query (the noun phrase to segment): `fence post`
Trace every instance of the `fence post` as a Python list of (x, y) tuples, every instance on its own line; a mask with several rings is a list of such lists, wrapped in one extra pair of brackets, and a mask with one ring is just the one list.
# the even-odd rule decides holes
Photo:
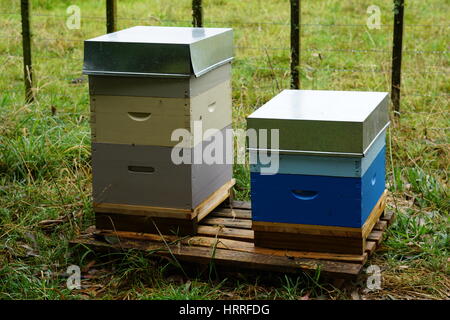
[(300, 85), (299, 69), (300, 59), (300, 0), (290, 0), (291, 16), (290, 43), (291, 41), (291, 89), (299, 89)]
[(404, 0), (394, 0), (394, 19), (393, 38), (392, 61), (391, 89), (391, 100), (393, 104), (394, 110), (394, 114), (399, 117), (400, 113), (400, 100), (401, 78), (402, 47), (403, 31), (404, 4)]
[(202, 4), (202, 0), (192, 0), (192, 16), (193, 18), (192, 23), (193, 27), (203, 27), (203, 19)]
[(21, 10), (22, 32), (23, 61), (25, 92), (25, 99), (26, 103), (34, 102), (34, 97), (32, 89), (33, 83), (32, 61), (31, 56), (31, 39), (29, 17), (29, 0), (21, 0)]
[(116, 19), (117, 17), (117, 1), (115, 0), (106, 0), (106, 25), (107, 33), (111, 33), (116, 31), (117, 29)]

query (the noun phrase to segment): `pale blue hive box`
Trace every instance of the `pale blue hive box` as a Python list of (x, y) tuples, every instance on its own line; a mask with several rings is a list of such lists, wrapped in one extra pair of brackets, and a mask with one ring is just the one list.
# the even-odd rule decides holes
[[(386, 135), (386, 130), (383, 130), (378, 136), (363, 157), (342, 157), (287, 154), (279, 154), (279, 164), (277, 173), (284, 174), (322, 175), (323, 176), (346, 177), (362, 177), (368, 169), (381, 150), (385, 147)], [(250, 164), (250, 172), (260, 173), (262, 168), (268, 168), (270, 164), (262, 164), (258, 156), (258, 151), (254, 150), (250, 150), (250, 159), (254, 158), (258, 162), (255, 164)]]

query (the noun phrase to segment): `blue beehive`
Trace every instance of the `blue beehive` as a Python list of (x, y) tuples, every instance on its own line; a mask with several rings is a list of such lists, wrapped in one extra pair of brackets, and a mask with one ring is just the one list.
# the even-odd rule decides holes
[[(363, 250), (365, 235), (379, 217), (385, 188), (385, 147), (386, 129), (389, 124), (387, 108), (388, 100), (387, 93), (371, 92), (317, 91), (311, 90), (285, 90), (247, 118), (248, 129), (279, 129), (279, 144), (277, 148), (269, 147), (249, 146), (250, 158), (256, 162), (251, 165), (251, 193), (253, 226), (256, 244), (270, 247), (299, 249), (313, 251), (330, 251), (348, 253), (358, 253)], [(278, 153), (278, 171), (267, 174), (263, 169), (274, 164), (264, 164), (260, 160), (260, 153), (271, 150), (272, 157)]]

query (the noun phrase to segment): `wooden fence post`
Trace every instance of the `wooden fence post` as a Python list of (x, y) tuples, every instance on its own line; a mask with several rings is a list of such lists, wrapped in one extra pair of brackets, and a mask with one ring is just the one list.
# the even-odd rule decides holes
[(116, 31), (117, 31), (117, 26), (116, 22), (117, 14), (117, 0), (106, 0), (106, 25), (107, 33), (112, 33)]
[(291, 66), (290, 64), (291, 72), (291, 89), (299, 89), (300, 85), (299, 67), (300, 61), (300, 11), (300, 0), (290, 0), (291, 16), (290, 43), (291, 47)]
[(32, 88), (33, 86), (33, 75), (31, 53), (31, 39), (29, 17), (29, 0), (21, 0), (21, 10), (22, 32), (23, 61), (24, 78), (25, 90), (25, 99), (26, 103), (34, 102), (34, 96)]
[(394, 18), (393, 39), (391, 81), (391, 100), (393, 104), (394, 110), (394, 114), (399, 117), (400, 114), (400, 100), (401, 78), (402, 47), (403, 33), (404, 2), (404, 0), (394, 0)]
[(192, 0), (192, 16), (193, 18), (192, 23), (193, 27), (203, 27), (203, 19), (202, 0)]

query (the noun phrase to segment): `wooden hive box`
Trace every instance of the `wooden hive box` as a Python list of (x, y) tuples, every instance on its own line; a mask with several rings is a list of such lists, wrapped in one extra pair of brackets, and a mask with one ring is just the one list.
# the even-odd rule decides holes
[(89, 75), (89, 92), (91, 96), (101, 95), (112, 96), (154, 97), (167, 98), (185, 98), (194, 97), (226, 81), (231, 79), (231, 63), (228, 62), (200, 76), (193, 74), (183, 77), (148, 77), (109, 75)]
[(376, 221), (384, 209), (385, 173), (385, 146), (386, 128), (389, 124), (387, 113), (387, 94), (383, 93), (298, 90), (286, 90), (248, 117), (248, 127), (255, 129), (279, 129), (280, 144), (276, 150), (269, 150), (279, 154), (278, 170), (274, 172), (262, 172), (263, 165), (259, 162), (258, 153), (265, 150), (250, 147), (251, 157), (257, 161), (251, 166), (251, 188), (253, 229), (255, 233), (255, 244), (266, 247), (295, 249), (299, 250), (346, 253), (362, 253), (364, 249), (364, 235), (368, 235), (367, 221)]
[[(204, 162), (195, 164), (194, 157), (195, 153), (206, 149), (215, 139), (224, 134), (229, 126), (215, 133), (210, 141), (204, 141), (192, 148), (173, 148), (169, 147), (98, 143), (94, 143), (92, 151), (93, 179), (93, 196), (95, 204), (131, 206), (142, 206), (187, 209), (193, 209), (214, 192), (232, 179), (232, 165), (225, 163), (226, 159), (221, 159), (220, 163), (208, 164)], [(189, 163), (175, 164), (172, 160), (172, 153), (181, 153), (187, 153), (190, 160)], [(226, 149), (226, 144), (222, 144), (223, 150), (217, 150), (225, 155)]]
[[(232, 146), (232, 141), (221, 144), (222, 150), (214, 149), (222, 154), (223, 158), (213, 163), (207, 163), (203, 161), (196, 163), (195, 155), (201, 153), (212, 145), (216, 140), (226, 136), (226, 131), (231, 129), (231, 124), (204, 140), (193, 147), (175, 147), (144, 145), (104, 143), (92, 143), (93, 194), (94, 208), (96, 215), (96, 226), (100, 229), (127, 231), (184, 235), (196, 233), (197, 223), (218, 205), (228, 198), (234, 183), (232, 176), (232, 164), (226, 161), (227, 154)], [(175, 164), (172, 160), (172, 154), (182, 154), (188, 159), (187, 163)]]
[(222, 129), (231, 124), (231, 80), (227, 80), (193, 97), (185, 98), (138, 97), (130, 96), (97, 95), (91, 96), (91, 117), (92, 141), (98, 143), (132, 144), (141, 145), (194, 147), (194, 140), (190, 139), (179, 145), (178, 141), (172, 139), (172, 132), (177, 129), (187, 129), (190, 133), (194, 132), (194, 121), (200, 122), (202, 127), (201, 138), (206, 139), (211, 135), (205, 135), (213, 129)]

